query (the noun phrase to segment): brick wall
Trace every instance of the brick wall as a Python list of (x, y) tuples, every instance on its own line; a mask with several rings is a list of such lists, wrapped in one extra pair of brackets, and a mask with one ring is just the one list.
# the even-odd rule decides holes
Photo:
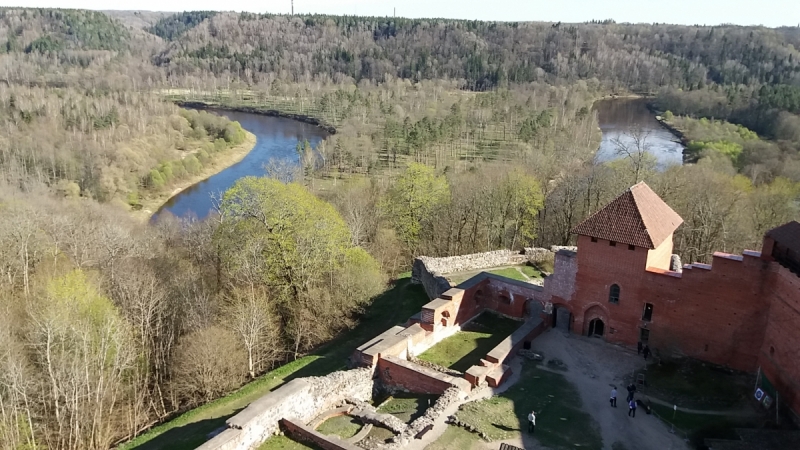
[[(769, 301), (764, 298), (764, 282), (767, 271), (765, 262), (758, 257), (715, 254), (712, 265), (687, 265), (681, 274), (664, 270), (645, 270), (649, 253), (647, 249), (637, 247), (630, 251), (625, 243), (610, 246), (608, 241), (600, 239), (592, 243), (589, 237), (580, 236), (578, 240), (576, 287), (574, 299), (567, 301), (574, 316), (573, 332), (585, 334), (589, 331), (589, 323), (594, 317), (604, 321), (606, 341), (632, 346), (637, 345), (642, 327), (649, 330), (651, 347), (667, 354), (677, 353), (742, 370), (755, 371), (764, 331)], [(612, 283), (620, 287), (619, 304), (609, 303), (609, 293)], [(642, 319), (646, 302), (653, 305), (652, 321)]]
[(296, 440), (303, 442), (309, 442), (324, 450), (362, 450), (361, 448), (346, 442), (336, 437), (324, 435), (296, 421), (289, 419), (282, 419), (280, 422), (281, 427)]
[(769, 276), (770, 308), (766, 331), (759, 354), (758, 363), (762, 370), (764, 375), (781, 394), (780, 402), (790, 406), (795, 412), (800, 413), (800, 341), (800, 336), (798, 332), (800, 328), (800, 278), (781, 265), (771, 263), (773, 269)]
[(393, 357), (387, 357), (379, 359), (378, 366), (378, 376), (384, 385), (396, 387), (412, 393), (427, 394), (441, 394), (453, 385), (459, 385), (469, 392), (469, 384), (466, 380), (450, 376), (418, 365), (408, 361)]

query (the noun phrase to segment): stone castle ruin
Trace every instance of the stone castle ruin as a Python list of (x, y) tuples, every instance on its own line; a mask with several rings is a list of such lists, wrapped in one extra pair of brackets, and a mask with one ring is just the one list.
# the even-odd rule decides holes
[[(325, 449), (400, 448), (425, 435), (450, 405), (465, 400), (476, 387), (502, 385), (511, 374), (509, 360), (550, 326), (569, 332), (598, 337), (615, 344), (634, 347), (640, 342), (647, 343), (658, 357), (684, 356), (735, 369), (762, 373), (762, 389), (795, 412), (800, 412), (800, 343), (800, 222), (791, 222), (766, 233), (761, 252), (746, 250), (741, 256), (715, 252), (712, 264), (682, 264), (672, 252), (672, 236), (683, 220), (644, 183), (638, 183), (574, 228), (578, 246), (570, 248), (508, 250), (445, 258), (417, 258), (413, 263), (412, 281), (423, 285), (431, 301), (404, 324), (392, 327), (355, 349), (349, 361), (353, 369), (328, 375), (294, 380), (255, 402), (228, 420), (224, 431), (199, 448), (206, 450), (252, 449), (280, 430)], [(416, 359), (421, 353), (456, 333), (486, 310), (518, 321), (520, 326), (464, 373)], [(421, 417), (409, 423), (379, 412), (369, 402), (378, 390), (438, 395), (438, 399)], [(364, 423), (384, 426), (396, 435), (387, 443), (366, 443), (363, 432), (346, 441), (315, 432), (315, 426), (334, 414), (354, 414)], [(538, 261), (552, 257), (554, 270), (538, 285), (483, 272), (453, 287), (446, 274)]]

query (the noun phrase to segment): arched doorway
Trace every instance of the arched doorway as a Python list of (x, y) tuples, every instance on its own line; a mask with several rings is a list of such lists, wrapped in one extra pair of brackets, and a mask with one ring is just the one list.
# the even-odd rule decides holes
[(604, 333), (604, 322), (599, 318), (595, 318), (590, 321), (589, 326), (588, 336), (595, 336), (602, 337)]
[(553, 322), (553, 327), (568, 332), (572, 321), (572, 317), (571, 313), (569, 309), (563, 306), (558, 305), (554, 305), (553, 312), (554, 317)]

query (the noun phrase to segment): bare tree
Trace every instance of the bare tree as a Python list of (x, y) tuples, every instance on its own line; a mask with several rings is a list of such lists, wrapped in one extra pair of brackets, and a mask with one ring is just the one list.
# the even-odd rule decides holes
[(654, 158), (651, 152), (651, 145), (648, 141), (652, 130), (641, 128), (631, 128), (623, 134), (612, 139), (616, 154), (624, 159), (630, 164), (633, 178), (631, 185), (641, 181), (641, 177), (646, 170), (654, 168)]

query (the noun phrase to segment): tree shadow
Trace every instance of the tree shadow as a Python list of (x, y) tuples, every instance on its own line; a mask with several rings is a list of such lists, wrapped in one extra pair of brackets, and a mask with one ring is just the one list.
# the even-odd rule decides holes
[[(342, 332), (332, 340), (314, 350), (309, 354), (318, 358), (284, 377), (282, 383), (272, 387), (271, 392), (294, 379), (312, 376), (322, 376), (337, 370), (347, 369), (347, 359), (357, 347), (378, 334), (395, 325), (404, 323), (414, 314), (420, 311), (422, 306), (429, 301), (422, 285), (412, 285), (407, 277), (394, 282), (388, 290), (376, 297), (359, 319), (358, 325), (351, 329)], [(229, 414), (217, 418), (202, 419), (173, 428), (132, 449), (139, 450), (176, 449), (194, 449), (208, 440), (208, 435), (217, 429), (225, 426), (225, 421), (242, 410), (244, 406)]]
[(209, 434), (213, 433), (216, 429), (224, 428), (226, 420), (232, 416), (240, 412), (243, 408), (241, 408), (228, 415), (210, 419), (206, 419), (173, 428), (148, 441), (133, 448), (132, 450), (188, 450), (197, 448), (208, 440)]

